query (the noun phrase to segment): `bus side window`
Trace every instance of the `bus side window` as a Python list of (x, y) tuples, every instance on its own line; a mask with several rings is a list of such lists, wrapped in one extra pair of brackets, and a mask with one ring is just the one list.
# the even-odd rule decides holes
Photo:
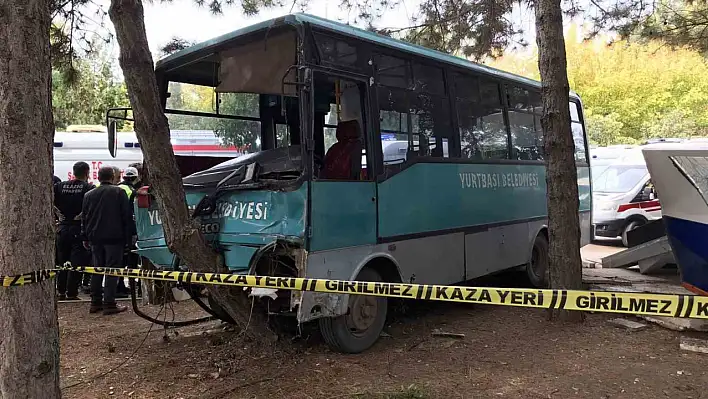
[(380, 126), (380, 133), (383, 158), (383, 164), (385, 167), (391, 165), (401, 164), (406, 161), (409, 150), (409, 135), (410, 131), (409, 126), (410, 122), (406, 92), (403, 90), (379, 86), (378, 89), (378, 95)]
[(485, 79), (472, 76), (466, 76), (458, 74), (454, 76), (458, 122), (460, 133), (461, 157), (467, 159), (508, 159), (507, 131), (503, 115), (501, 100), (499, 94), (499, 85)]
[(578, 163), (586, 163), (588, 162), (585, 149), (585, 137), (577, 103), (571, 101), (570, 104), (571, 128), (575, 146), (575, 158)]
[(420, 156), (445, 157), (449, 157), (448, 146), (449, 142), (448, 138), (451, 132), (450, 114), (447, 100), (442, 98), (425, 94), (418, 94), (417, 96), (413, 96), (410, 107), (412, 124), (413, 140), (419, 143), (415, 151)]
[(379, 85), (398, 88), (407, 89), (411, 88), (412, 84), (411, 77), (410, 64), (405, 60), (394, 57), (383, 55), (378, 55), (375, 57), (376, 63), (377, 75)]
[(509, 109), (508, 114), (512, 143), (512, 159), (525, 160), (544, 160), (543, 141), (543, 133), (540, 125), (541, 105), (541, 98), (538, 92), (514, 86), (507, 86), (507, 96)]
[(378, 80), (377, 94), (379, 107), (380, 133), (384, 167), (389, 169), (415, 157), (449, 157), (449, 147), (452, 131), (449, 103), (445, 91), (445, 82), (442, 68), (408, 61), (390, 56), (379, 55), (375, 57)]

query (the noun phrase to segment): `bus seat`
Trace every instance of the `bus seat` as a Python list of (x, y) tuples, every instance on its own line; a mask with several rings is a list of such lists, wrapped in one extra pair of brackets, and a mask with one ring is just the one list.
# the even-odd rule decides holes
[(327, 152), (324, 159), (323, 175), (323, 179), (349, 180), (359, 180), (361, 168), (361, 162), (362, 144), (358, 122), (355, 119), (350, 121), (342, 121), (337, 125), (336, 134), (337, 141)]

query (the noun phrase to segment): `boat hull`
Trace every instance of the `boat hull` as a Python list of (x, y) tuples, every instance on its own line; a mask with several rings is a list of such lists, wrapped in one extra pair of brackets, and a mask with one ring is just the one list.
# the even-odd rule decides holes
[(708, 238), (708, 225), (688, 220), (668, 216), (664, 216), (663, 220), (666, 227), (667, 234), (674, 256), (680, 267), (682, 284), (686, 288), (695, 293), (708, 296), (708, 243), (706, 242)]
[(708, 193), (703, 186), (708, 176), (708, 147), (702, 146), (694, 148), (682, 147), (644, 149), (643, 153), (653, 182), (663, 209), (663, 221), (666, 228), (667, 237), (680, 271), (683, 286), (696, 294), (708, 296)]

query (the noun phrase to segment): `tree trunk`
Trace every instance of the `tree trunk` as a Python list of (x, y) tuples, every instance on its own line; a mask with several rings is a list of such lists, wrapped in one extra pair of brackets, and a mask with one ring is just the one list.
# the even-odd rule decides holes
[[(544, 146), (547, 163), (546, 175), (549, 228), (549, 277), (550, 287), (556, 289), (582, 289), (582, 264), (580, 254), (580, 231), (578, 214), (579, 204), (577, 181), (577, 172), (574, 156), (574, 143), (571, 130), (569, 108), (569, 85), (568, 81), (562, 15), (560, 0), (537, 0), (535, 4), (537, 43), (539, 51), (539, 68), (542, 84), (543, 115), (541, 121), (544, 134)], [(580, 312), (559, 311), (550, 309), (548, 314), (550, 319), (582, 321), (585, 315)]]
[[(109, 15), (114, 25), (119, 46), (119, 60), (124, 76), (131, 105), (133, 109), (134, 126), (150, 176), (153, 191), (160, 211), (167, 244), (171, 251), (177, 254), (194, 271), (223, 271), (221, 258), (206, 242), (201, 232), (199, 223), (191, 218), (185, 202), (185, 194), (175, 156), (171, 145), (168, 121), (163, 110), (144, 23), (144, 13), (141, 0), (111, 0)], [(255, 312), (251, 315), (251, 303), (242, 291), (234, 293), (223, 287), (210, 286), (209, 291), (247, 335), (258, 340), (270, 336), (266, 329), (265, 318)]]
[[(0, 3), (0, 176), (4, 176), (0, 191), (0, 275), (15, 275), (54, 267), (54, 237), (51, 182), (54, 127), (51, 108), (51, 72), (49, 50), (50, 13), (48, 0), (6, 0)], [(59, 342), (54, 281), (50, 280), (19, 287), (0, 288), (0, 398), (59, 398)]]

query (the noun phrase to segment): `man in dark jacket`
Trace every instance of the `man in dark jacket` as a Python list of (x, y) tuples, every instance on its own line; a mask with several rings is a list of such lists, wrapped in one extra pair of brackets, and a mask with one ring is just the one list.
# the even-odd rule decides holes
[[(94, 267), (123, 268), (123, 255), (125, 248), (133, 242), (132, 227), (132, 212), (129, 206), (129, 198), (123, 190), (112, 183), (114, 179), (114, 171), (112, 167), (101, 167), (98, 173), (99, 186), (85, 195), (83, 205), (82, 230), (87, 241), (83, 244), (92, 250)], [(105, 285), (102, 293), (103, 275), (92, 275), (91, 284), (91, 302), (90, 313), (102, 311), (104, 315), (119, 313), (124, 311), (128, 308), (116, 305), (115, 296), (119, 277), (111, 276), (105, 276)]]
[[(54, 185), (54, 200), (55, 214), (58, 221), (57, 238), (57, 264), (62, 265), (68, 262), (75, 266), (85, 266), (89, 264), (90, 256), (82, 244), (81, 229), (82, 204), (85, 194), (94, 188), (93, 184), (87, 182), (90, 168), (86, 162), (77, 162), (73, 167), (74, 180), (60, 182)], [(78, 300), (78, 290), (81, 279), (81, 272), (59, 271), (57, 281), (57, 289), (60, 300)]]

